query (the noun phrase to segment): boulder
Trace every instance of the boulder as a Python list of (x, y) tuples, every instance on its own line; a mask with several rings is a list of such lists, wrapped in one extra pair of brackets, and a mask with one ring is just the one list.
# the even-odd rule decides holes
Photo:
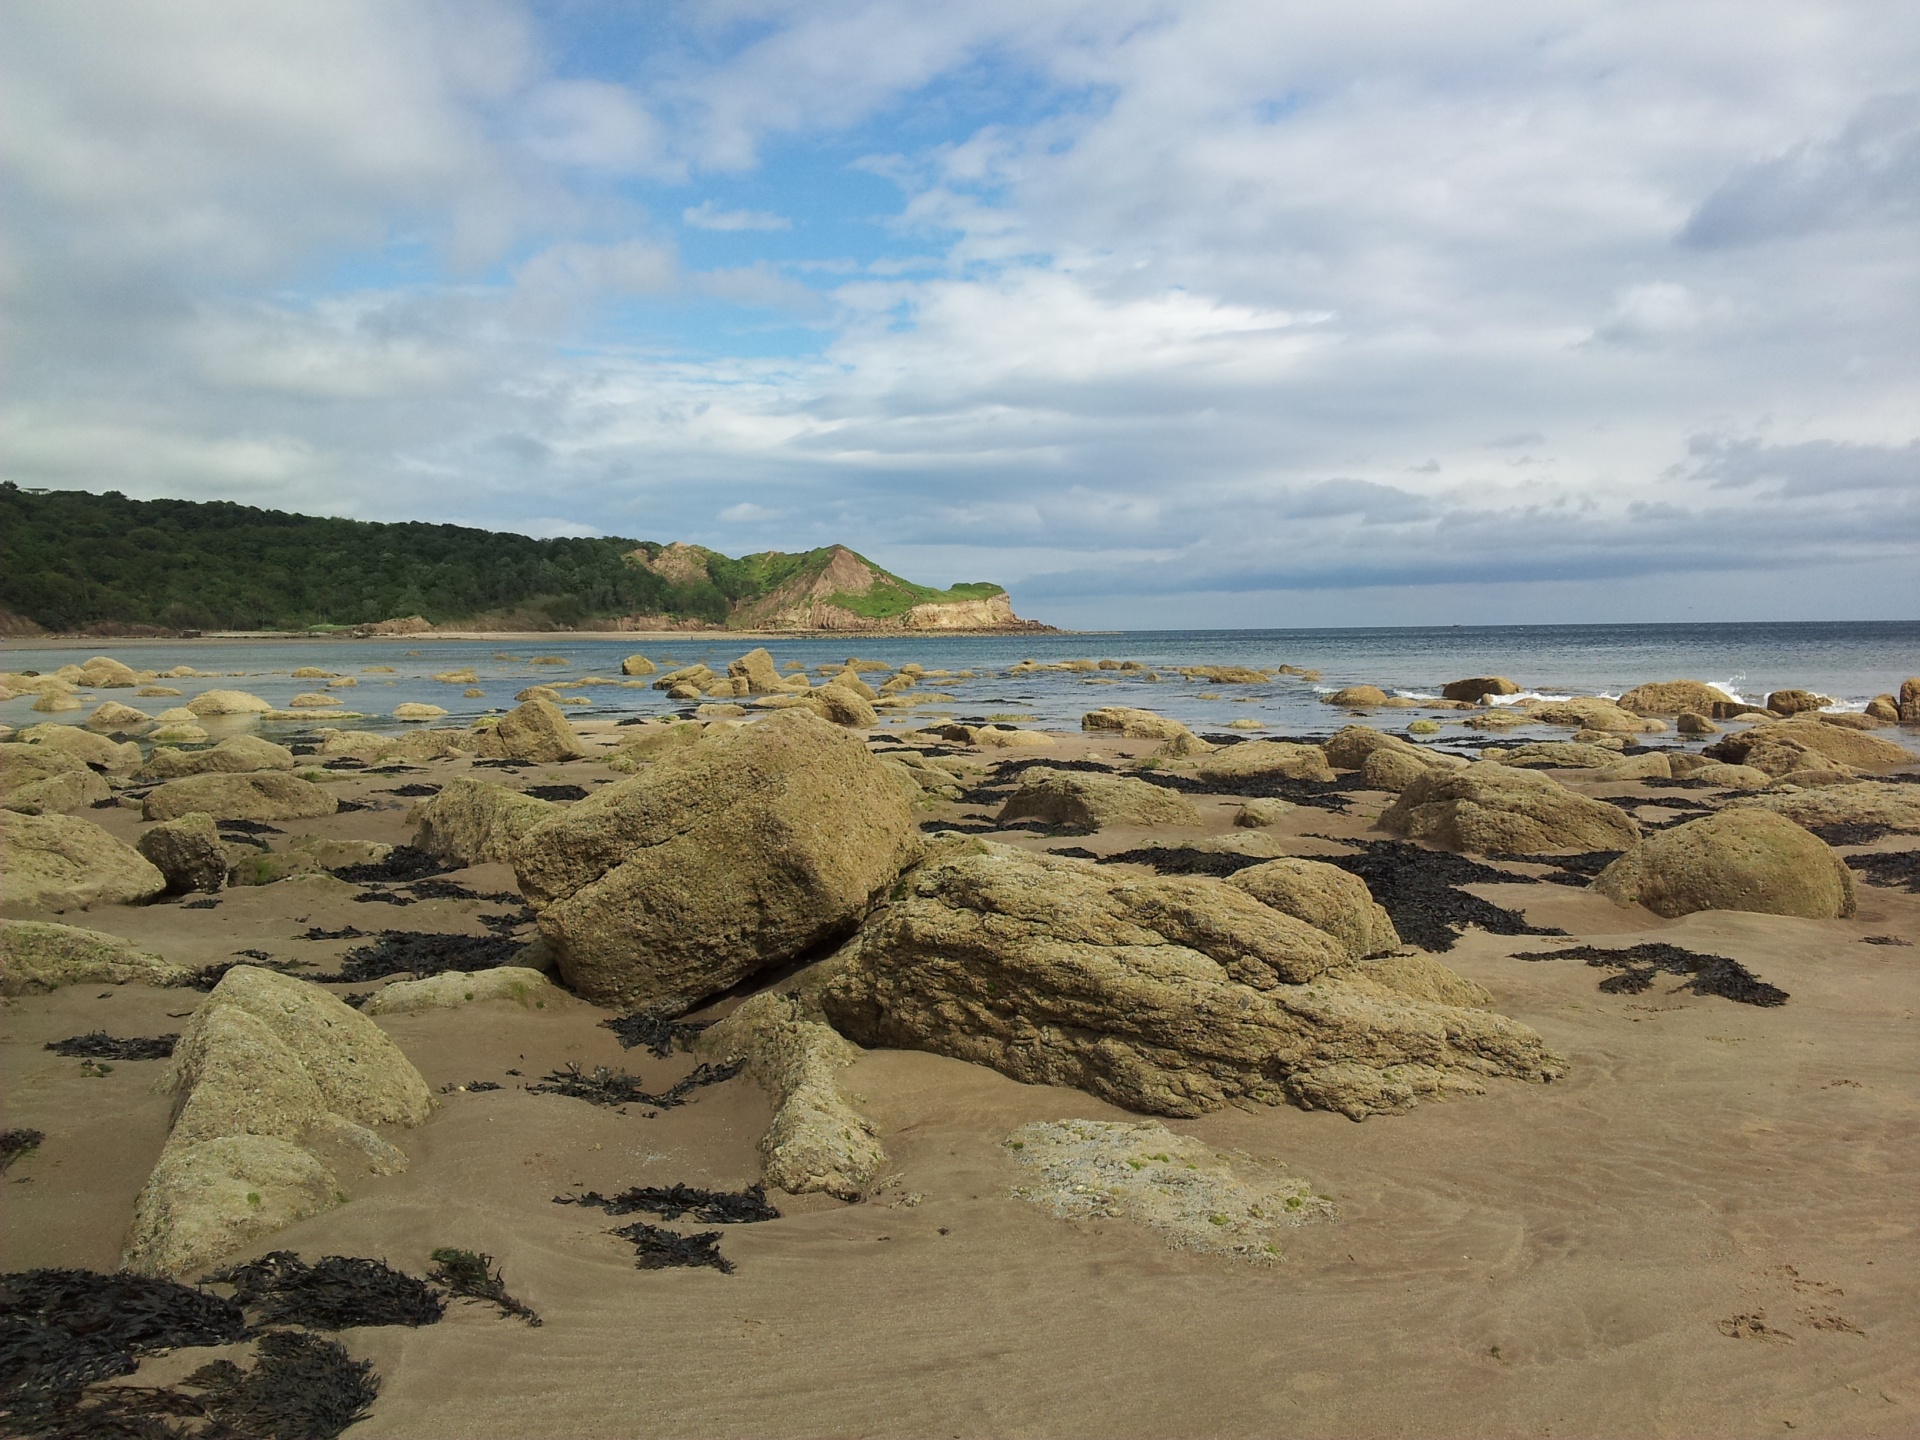
[(583, 757), (587, 752), (561, 710), (549, 701), (537, 698), (526, 702), (501, 718), (496, 726), (476, 734), (473, 748), (486, 758), (523, 760), (536, 763), (557, 763)]
[(0, 864), (4, 865), (3, 907), (8, 915), (39, 910), (66, 911), (95, 905), (136, 903), (160, 894), (166, 886), (165, 876), (134, 849), (91, 822), (67, 815), (26, 815), (0, 809)]
[(1083, 731), (1114, 734), (1126, 738), (1151, 739), (1170, 741), (1191, 733), (1188, 726), (1146, 710), (1113, 705), (1094, 710), (1083, 715), (1081, 725)]
[(1800, 752), (1809, 752), (1832, 762), (1862, 770), (1888, 771), (1914, 765), (1920, 757), (1897, 743), (1846, 726), (1827, 723), (1823, 718), (1811, 718), (1758, 725), (1719, 740), (1702, 752), (1710, 757), (1730, 763), (1752, 765), (1777, 776), (1808, 766)]
[(158, 745), (176, 746), (186, 744), (198, 744), (209, 740), (209, 733), (197, 725), (179, 722), (170, 722), (156, 727), (147, 737)]
[(1335, 938), (1351, 959), (1358, 960), (1400, 948), (1401, 941), (1387, 912), (1374, 900), (1364, 881), (1333, 864), (1303, 858), (1283, 858), (1237, 872), (1227, 883), (1275, 910), (1291, 916)]
[(1160, 758), (1189, 758), (1210, 753), (1217, 747), (1189, 732), (1168, 739), (1154, 751), (1154, 756)]
[(88, 728), (98, 730), (134, 730), (143, 729), (152, 723), (152, 717), (136, 708), (113, 701), (106, 701), (99, 705), (87, 718), (85, 723)]
[(61, 724), (39, 724), (18, 732), (17, 741), (59, 751), (110, 775), (130, 775), (140, 767), (140, 747), (134, 742), (118, 742), (76, 726)]
[(665, 754), (632, 778), (609, 785), (526, 832), (514, 855), (515, 870), (566, 981), (589, 1000), (674, 1013), (848, 932), (920, 850), (911, 805), (888, 769), (854, 736), (797, 708)]
[(1380, 747), (1368, 756), (1361, 769), (1362, 778), (1367, 788), (1392, 793), (1399, 793), (1434, 766), (1434, 761), (1425, 754), (1411, 748), (1404, 750), (1392, 747)]
[(89, 688), (136, 688), (142, 681), (142, 675), (122, 662), (103, 656), (90, 657), (80, 668), (82, 677), (77, 682)]
[(1697, 680), (1683, 679), (1664, 682), (1651, 682), (1634, 687), (1621, 696), (1618, 702), (1620, 708), (1640, 716), (1676, 716), (1688, 712), (1704, 715), (1710, 714), (1716, 704), (1732, 703), (1734, 698), (1719, 688)]
[(47, 746), (8, 742), (0, 744), (0, 806), (11, 811), (31, 815), (72, 812), (111, 798), (111, 789), (105, 780), (75, 756)]
[(771, 1096), (775, 1114), (759, 1145), (765, 1184), (793, 1194), (823, 1192), (851, 1202), (863, 1198), (881, 1172), (887, 1158), (872, 1125), (854, 1110), (837, 1087), (835, 1073), (853, 1063), (859, 1053), (797, 996), (765, 991), (751, 998), (698, 1037), (698, 1050), (722, 1062), (744, 1061), (748, 1075)]
[(296, 762), (290, 749), (252, 735), (235, 735), (227, 738), (206, 750), (184, 751), (168, 747), (155, 747), (141, 771), (144, 778), (167, 780), (202, 774), (241, 774), (269, 770), (292, 771)]
[(1576, 742), (1533, 742), (1516, 747), (1500, 755), (1500, 763), (1519, 768), (1556, 768), (1601, 769), (1618, 763), (1621, 758), (1612, 748)]
[(1052, 737), (1044, 732), (1023, 729), (1008, 725), (993, 724), (977, 725), (951, 724), (939, 728), (936, 733), (942, 738), (987, 749), (1038, 748), (1052, 748), (1054, 742)]
[(255, 714), (264, 714), (275, 708), (266, 701), (246, 692), (230, 690), (208, 690), (188, 700), (186, 708), (199, 717), (212, 717)]
[(193, 891), (217, 892), (224, 886), (228, 865), (226, 847), (210, 814), (195, 812), (150, 827), (137, 840), (137, 850), (165, 875), (169, 893)]
[(1186, 796), (1136, 778), (1038, 767), (1021, 772), (1017, 786), (1000, 811), (996, 822), (1003, 827), (1020, 819), (1087, 830), (1153, 826), (1199, 827), (1203, 822), (1198, 808)]
[(143, 816), (149, 820), (172, 820), (197, 811), (204, 812), (218, 820), (240, 819), (266, 821), (317, 817), (334, 813), (339, 806), (334, 796), (320, 786), (277, 770), (245, 774), (209, 773), (167, 781), (148, 793), (143, 804)]
[(730, 662), (727, 673), (731, 678), (747, 680), (749, 694), (784, 692), (787, 687), (770, 654), (765, 648), (756, 648)]
[(1515, 706), (1490, 709), (1470, 716), (1464, 723), (1471, 728), (1484, 731), (1496, 731), (1523, 727), (1533, 723), (1530, 712)]
[(1352, 708), (1378, 707), (1385, 705), (1389, 697), (1383, 689), (1369, 685), (1356, 685), (1342, 688), (1322, 697), (1322, 703)]
[(450, 712), (444, 707), (421, 702), (403, 702), (395, 707), (392, 715), (395, 720), (410, 723), (426, 722), (445, 717)]
[(1896, 707), (1899, 721), (1905, 725), (1920, 725), (1920, 677), (1910, 677), (1901, 683)]
[(1545, 775), (1485, 761), (1459, 770), (1434, 769), (1411, 784), (1379, 818), (1380, 829), (1445, 848), (1476, 853), (1578, 851), (1623, 848), (1639, 837), (1638, 824), (1618, 808), (1578, 794)]
[(1692, 712), (1681, 712), (1676, 718), (1676, 729), (1681, 735), (1702, 736), (1720, 733), (1720, 727), (1703, 715)]
[(30, 709), (38, 713), (63, 713), (77, 711), (84, 708), (83, 703), (69, 691), (51, 688), (41, 689)]
[(1412, 999), (1442, 1006), (1491, 1009), (1494, 997), (1487, 990), (1457, 974), (1435, 957), (1420, 951), (1408, 950), (1393, 954), (1371, 956), (1331, 974), (1335, 976), (1363, 980)]
[(1328, 763), (1337, 770), (1363, 770), (1367, 758), (1379, 748), (1392, 748), (1418, 754), (1418, 748), (1400, 737), (1364, 725), (1350, 724), (1338, 731), (1321, 745)]
[(1775, 782), (1776, 786), (1783, 789), (1789, 786), (1803, 788), (1850, 784), (1859, 777), (1849, 769), (1823, 768), (1816, 764), (1808, 768), (1793, 770)]
[(826, 685), (812, 690), (803, 698), (805, 706), (821, 718), (837, 725), (859, 729), (869, 728), (876, 724), (878, 718), (870, 700), (838, 679)]
[(193, 1276), (217, 1259), (270, 1234), (341, 1203), (345, 1197), (333, 1172), (310, 1152), (286, 1140), (252, 1135), (237, 1135), (167, 1150), (139, 1195), (121, 1266), (137, 1274)]
[(1349, 965), (1346, 949), (1331, 937), (1215, 879), (1132, 879), (1081, 862), (968, 840), (945, 843), (826, 967), (817, 992), (826, 1019), (858, 1044), (923, 1049), (990, 1066), (1023, 1083), (1074, 1086), (1132, 1110), (1191, 1117), (1241, 1099), (1341, 1110), (1353, 1117), (1407, 1109), (1419, 1097), (1480, 1090), (1486, 1076), (1550, 1079), (1560, 1068), (1536, 1033), (1512, 1021), (1483, 1011), (1425, 1004), (1366, 981), (1330, 973)]
[(177, 986), (189, 983), (193, 973), (112, 934), (52, 923), (20, 920), (0, 920), (0, 994), (9, 997), (43, 993), (70, 985), (142, 983), (157, 986)]
[(1619, 759), (1585, 778), (1595, 782), (1609, 783), (1650, 779), (1671, 779), (1672, 775), (1669, 756), (1663, 751)]
[(1872, 781), (1858, 781), (1806, 791), (1745, 797), (1729, 802), (1728, 808), (1752, 808), (1776, 813), (1804, 826), (1836, 824), (1860, 824), (1883, 825), (1903, 833), (1920, 835), (1920, 787)]
[(1528, 714), (1532, 723), (1590, 729), (1619, 734), (1656, 732), (1665, 728), (1661, 722), (1635, 714), (1604, 698), (1582, 697), (1530, 707)]
[(1638, 903), (1667, 919), (1707, 910), (1737, 910), (1815, 919), (1839, 919), (1854, 913), (1854, 887), (1851, 872), (1826, 844), (1782, 815), (1758, 808), (1731, 808), (1645, 838), (1600, 872), (1592, 888), (1623, 905)]
[(1805, 712), (1815, 712), (1832, 703), (1832, 699), (1804, 689), (1790, 688), (1769, 693), (1765, 707), (1776, 715), (1788, 717)]
[(1212, 782), (1239, 780), (1257, 776), (1277, 775), (1292, 779), (1330, 782), (1335, 778), (1321, 746), (1277, 741), (1257, 740), (1217, 748), (1197, 760), (1197, 773), (1204, 780)]
[(1675, 774), (1682, 778), (1699, 780), (1712, 785), (1733, 790), (1750, 790), (1763, 789), (1773, 783), (1773, 776), (1754, 767), (1710, 761), (1705, 765), (1690, 769), (1682, 776), (1676, 768)]
[(460, 777), (448, 781), (436, 796), (424, 803), (415, 813), (417, 827), (414, 846), (456, 867), (487, 863), (510, 863), (515, 845), (532, 827), (563, 810), (562, 805), (472, 778)]
[(835, 686), (853, 693), (870, 703), (878, 699), (878, 693), (860, 679), (859, 667), (849, 665), (826, 681), (826, 685)]
[(1236, 828), (1261, 829), (1274, 825), (1288, 813), (1298, 808), (1292, 802), (1267, 798), (1255, 798), (1244, 801), (1235, 812), (1233, 822)]
[(551, 1009), (557, 1013), (571, 997), (551, 983), (542, 972), (522, 966), (507, 965), (474, 972), (449, 972), (419, 980), (394, 982), (382, 988), (367, 1001), (362, 1013), (368, 1015), (414, 1013), (422, 1010), (456, 1008), (466, 1004), (495, 1000), (509, 1000), (528, 1010)]
[(1499, 676), (1486, 676), (1461, 679), (1446, 683), (1442, 688), (1442, 698), (1453, 701), (1477, 702), (1488, 696), (1510, 696), (1520, 693), (1520, 686), (1510, 678)]
[(314, 876), (348, 865), (378, 863), (388, 858), (394, 849), (392, 845), (374, 841), (329, 839), (311, 836), (296, 838), (284, 851), (260, 852), (244, 846), (235, 846), (227, 876), (227, 884), (241, 887), (268, 885), (299, 876)]
[(658, 667), (644, 655), (635, 654), (625, 658), (622, 663), (622, 674), (629, 676), (642, 676), (656, 673)]

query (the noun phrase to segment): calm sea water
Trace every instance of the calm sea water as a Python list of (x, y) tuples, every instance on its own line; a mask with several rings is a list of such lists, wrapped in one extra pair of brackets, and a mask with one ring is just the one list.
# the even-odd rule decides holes
[[(851, 656), (955, 671), (974, 670), (981, 678), (955, 684), (928, 682), (956, 698), (926, 709), (922, 716), (1019, 717), (1042, 726), (1073, 727), (1085, 710), (1104, 704), (1137, 704), (1211, 731), (1243, 716), (1285, 734), (1329, 734), (1348, 718), (1318, 698), (1341, 685), (1365, 682), (1408, 696), (1434, 696), (1446, 680), (1482, 674), (1509, 675), (1531, 694), (1617, 694), (1642, 681), (1696, 677), (1750, 700), (1787, 686), (1814, 689), (1853, 711), (1920, 670), (1919, 622), (1190, 631), (991, 637), (808, 638), (765, 642), (778, 664), (799, 661), (810, 669)], [(594, 703), (575, 713), (604, 716), (663, 713), (679, 708), (650, 687), (574, 686), (584, 677), (619, 679), (622, 658), (642, 652), (666, 670), (702, 660), (717, 670), (757, 641), (699, 633), (662, 642), (615, 636), (549, 636), (534, 642), (453, 641), (432, 639), (103, 642), (69, 648), (5, 647), (0, 668), (48, 671), (102, 652), (152, 671), (186, 664), (221, 676), (172, 681), (184, 698), (136, 700), (127, 690), (99, 694), (156, 711), (208, 688), (243, 688), (279, 706), (323, 683), (291, 678), (294, 668), (314, 667), (358, 678), (358, 687), (334, 693), (369, 718), (349, 723), (387, 729), (393, 707), (406, 700), (439, 704), (457, 721), (512, 706), (515, 692), (533, 683), (555, 684)], [(1267, 669), (1284, 663), (1320, 671), (1317, 684), (1284, 677), (1268, 685), (1211, 687), (1177, 675), (1179, 666), (1232, 664)], [(1156, 685), (1120, 673), (1007, 676), (1007, 667), (1025, 659), (1135, 659), (1165, 677)], [(467, 667), (477, 671), (482, 697), (465, 697), (463, 685), (434, 681), (432, 674)], [(18, 726), (53, 717), (32, 714), (24, 697), (0, 705), (0, 721)], [(1376, 721), (1397, 728), (1413, 715), (1388, 710)], [(531, 664), (535, 656), (558, 657), (564, 664)]]

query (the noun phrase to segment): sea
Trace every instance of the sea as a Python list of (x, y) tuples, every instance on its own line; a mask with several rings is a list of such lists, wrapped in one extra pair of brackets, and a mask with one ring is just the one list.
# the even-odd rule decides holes
[[(621, 661), (638, 652), (666, 671), (701, 661), (719, 671), (745, 650), (764, 644), (779, 666), (795, 662), (810, 670), (854, 658), (976, 675), (965, 681), (928, 680), (920, 692), (952, 696), (887, 719), (901, 729), (946, 718), (1076, 729), (1084, 712), (1102, 705), (1136, 705), (1180, 720), (1203, 734), (1249, 719), (1273, 735), (1328, 735), (1352, 718), (1322, 698), (1342, 686), (1365, 683), (1414, 699), (1434, 698), (1451, 679), (1482, 675), (1510, 676), (1527, 696), (1618, 695), (1642, 681), (1702, 679), (1755, 704), (1776, 688), (1804, 688), (1831, 697), (1835, 711), (1856, 711), (1920, 671), (1920, 621), (1626, 625), (1478, 626), (1156, 631), (968, 636), (926, 635), (759, 638), (701, 631), (665, 638), (575, 633), (469, 640), (435, 637), (104, 640), (72, 645), (10, 642), (0, 649), (0, 669), (44, 672), (105, 653), (145, 671), (190, 666), (209, 675), (162, 681), (183, 691), (181, 699), (136, 698), (126, 689), (97, 694), (155, 712), (209, 688), (244, 689), (281, 708), (326, 682), (291, 675), (300, 667), (356, 678), (357, 686), (332, 692), (361, 717), (338, 724), (397, 730), (390, 712), (403, 701), (444, 706), (451, 725), (510, 708), (521, 689), (543, 683), (592, 702), (571, 708), (574, 715), (621, 719), (684, 711), (648, 682), (622, 685)], [(1284, 664), (1319, 672), (1315, 680), (1284, 676), (1262, 685), (1213, 685), (1181, 675), (1182, 667), (1230, 665), (1269, 670)], [(1008, 674), (1010, 667), (1026, 660), (1133, 660), (1145, 669)], [(18, 727), (45, 720), (83, 721), (86, 711), (50, 716), (31, 712), (31, 696), (0, 703), (0, 723)], [(1401, 729), (1418, 711), (1383, 710), (1372, 723)], [(472, 685), (436, 680), (434, 675), (471, 668), (479, 678)], [(310, 729), (316, 722), (268, 721), (261, 731)], [(1918, 749), (1920, 738), (1909, 731), (1888, 731)]]

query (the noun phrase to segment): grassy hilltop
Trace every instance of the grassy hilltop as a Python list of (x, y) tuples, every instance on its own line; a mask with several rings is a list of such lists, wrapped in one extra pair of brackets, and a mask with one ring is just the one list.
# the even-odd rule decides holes
[(976, 617), (996, 607), (1012, 620), (1002, 587), (986, 582), (936, 590), (892, 574), (839, 545), (792, 554), (773, 551), (733, 558), (701, 547), (612, 537), (544, 539), (451, 525), (369, 522), (309, 516), (220, 502), (136, 501), (115, 492), (35, 491), (0, 482), (0, 607), (51, 632), (109, 628), (280, 630), (357, 626), (416, 614), (435, 624), (490, 629), (601, 629), (638, 621), (735, 628), (943, 628), (940, 610), (914, 612), (917, 606), (951, 607), (957, 628), (994, 628)]

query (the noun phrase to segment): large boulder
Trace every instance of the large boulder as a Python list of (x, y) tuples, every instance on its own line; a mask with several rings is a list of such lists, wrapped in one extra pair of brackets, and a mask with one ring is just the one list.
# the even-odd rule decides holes
[(1570, 727), (1622, 734), (1657, 732), (1665, 728), (1663, 722), (1635, 714), (1612, 701), (1596, 697), (1580, 697), (1531, 707), (1526, 712), (1533, 723)]
[(1418, 747), (1398, 736), (1365, 725), (1349, 724), (1323, 742), (1321, 748), (1329, 765), (1339, 770), (1359, 770), (1364, 768), (1367, 757), (1383, 747), (1420, 754)]
[(1399, 794), (1433, 768), (1454, 769), (1463, 767), (1467, 762), (1457, 757), (1409, 746), (1403, 749), (1396, 747), (1380, 747), (1368, 756), (1360, 769), (1366, 788)]
[(1500, 763), (1519, 768), (1552, 768), (1599, 769), (1611, 766), (1620, 760), (1620, 755), (1612, 749), (1597, 744), (1563, 741), (1559, 742), (1531, 742), (1506, 751), (1498, 757)]
[(23, 814), (69, 813), (111, 798), (109, 783), (76, 757), (51, 747), (8, 742), (0, 744), (0, 807)]
[(1509, 678), (1501, 676), (1485, 676), (1461, 679), (1446, 683), (1442, 688), (1442, 698), (1453, 701), (1477, 702), (1488, 696), (1510, 696), (1520, 693), (1520, 686)]
[(166, 876), (168, 892), (204, 891), (217, 892), (224, 887), (229, 862), (225, 844), (220, 838), (214, 818), (203, 812), (195, 812), (151, 826), (137, 839), (139, 852)]
[(535, 763), (556, 763), (580, 758), (587, 753), (561, 709), (548, 700), (536, 698), (522, 704), (502, 717), (494, 727), (477, 733), (472, 749), (486, 758), (523, 760)]
[(231, 690), (208, 690), (190, 699), (185, 707), (198, 717), (212, 717), (266, 714), (274, 708), (270, 703), (247, 692)]
[(459, 867), (495, 862), (510, 863), (516, 843), (536, 825), (563, 810), (561, 805), (476, 779), (461, 777), (451, 780), (416, 812), (417, 828), (414, 845), (441, 860)]
[(105, 731), (141, 730), (152, 724), (152, 716), (135, 708), (115, 701), (104, 701), (91, 712), (84, 723), (90, 729)]
[(756, 648), (729, 663), (728, 677), (746, 680), (750, 694), (764, 694), (784, 691), (787, 687), (770, 654), (765, 648)]
[(1108, 706), (1083, 714), (1081, 725), (1083, 731), (1113, 734), (1125, 738), (1171, 740), (1192, 733), (1182, 723), (1143, 709), (1121, 706)]
[(363, 1013), (371, 1015), (414, 1013), (431, 1009), (450, 1009), (487, 1001), (506, 1000), (531, 1011), (551, 1008), (556, 1014), (573, 1000), (538, 970), (518, 965), (503, 965), (475, 972), (448, 972), (417, 980), (392, 982), (367, 1000)]
[(150, 790), (143, 803), (143, 816), (149, 820), (172, 820), (197, 811), (204, 812), (217, 820), (241, 819), (263, 821), (309, 818), (332, 814), (339, 808), (336, 798), (323, 787), (277, 770), (243, 774), (209, 773), (168, 781)]
[(0, 919), (0, 995), (13, 996), (43, 993), (70, 985), (142, 983), (158, 986), (174, 986), (189, 983), (191, 972), (114, 935), (55, 923)]
[(1870, 781), (1857, 781), (1798, 792), (1745, 796), (1728, 802), (1728, 808), (1752, 808), (1779, 814), (1803, 826), (1838, 824), (1884, 825), (1901, 833), (1920, 834), (1920, 786)]
[(1350, 708), (1363, 708), (1384, 706), (1389, 698), (1385, 691), (1375, 686), (1362, 684), (1342, 688), (1321, 697), (1323, 703)]
[(1905, 679), (1900, 687), (1896, 709), (1899, 721), (1905, 725), (1920, 725), (1920, 676)]
[(1387, 912), (1373, 898), (1364, 881), (1337, 866), (1309, 859), (1288, 857), (1239, 871), (1227, 883), (1269, 906), (1335, 938), (1355, 961), (1400, 948), (1401, 941)]
[(1379, 818), (1380, 829), (1450, 849), (1477, 853), (1617, 850), (1639, 838), (1638, 824), (1618, 808), (1581, 795), (1545, 775), (1485, 761), (1459, 770), (1435, 769), (1414, 781)]
[(82, 909), (92, 905), (138, 903), (163, 892), (167, 883), (163, 874), (133, 848), (91, 822), (67, 815), (26, 815), (0, 809), (0, 862), (5, 914)]
[(118, 742), (76, 726), (50, 723), (28, 727), (16, 737), (18, 741), (59, 751), (110, 775), (128, 775), (138, 769), (141, 762), (139, 744), (130, 741)]
[(94, 689), (115, 688), (132, 688), (143, 682), (141, 674), (118, 660), (103, 656), (94, 656), (79, 667), (81, 674), (75, 683)]
[(346, 1198), (334, 1173), (311, 1152), (283, 1139), (251, 1135), (237, 1135), (166, 1150), (140, 1194), (122, 1260), (123, 1267), (139, 1274), (192, 1276), (210, 1263), (258, 1239), (341, 1203)]
[(1583, 778), (1606, 783), (1673, 778), (1670, 757), (1666, 752), (1655, 752), (1619, 759)]
[(1016, 787), (999, 812), (997, 823), (1004, 827), (1014, 821), (1031, 820), (1088, 830), (1125, 827), (1199, 827), (1203, 822), (1198, 807), (1186, 796), (1136, 778), (1036, 767), (1023, 772)]
[(629, 676), (641, 676), (655, 674), (658, 668), (656, 664), (643, 655), (635, 654), (625, 658), (622, 663), (622, 674)]
[(250, 735), (237, 735), (226, 738), (206, 750), (185, 751), (163, 746), (153, 750), (141, 772), (145, 778), (168, 780), (194, 775), (220, 773), (238, 774), (269, 770), (292, 771), (296, 762), (290, 748)]
[(1328, 782), (1335, 779), (1325, 752), (1320, 746), (1277, 741), (1257, 740), (1218, 748), (1199, 758), (1196, 771), (1203, 780), (1214, 782), (1240, 780), (1254, 777), (1279, 776), (1291, 779)]
[(825, 1016), (861, 1045), (923, 1049), (990, 1066), (1024, 1083), (1074, 1086), (1133, 1110), (1191, 1117), (1243, 1098), (1339, 1110), (1354, 1117), (1406, 1109), (1419, 1097), (1478, 1090), (1486, 1076), (1549, 1079), (1559, 1067), (1536, 1033), (1498, 1014), (1424, 1003), (1352, 974), (1343, 944), (1217, 880), (1130, 878), (1086, 864), (972, 840), (944, 845), (828, 965), (817, 991)]
[(920, 850), (911, 805), (894, 776), (855, 737), (798, 708), (702, 739), (698, 744), (663, 754), (636, 776), (603, 788), (525, 833), (514, 856), (515, 870), (566, 981), (588, 999), (665, 1013), (681, 1011), (769, 966), (784, 963), (848, 932)]
[(871, 690), (862, 684), (861, 689), (869, 691), (865, 697), (843, 681), (848, 677), (844, 676), (809, 692), (802, 699), (804, 706), (824, 720), (852, 729), (865, 729), (877, 724), (878, 717), (870, 698)]
[(1831, 761), (1860, 770), (1887, 771), (1920, 764), (1920, 755), (1895, 742), (1844, 725), (1829, 723), (1825, 718), (1811, 716), (1801, 719), (1762, 724), (1719, 740), (1704, 751), (1708, 756), (1731, 763), (1751, 765), (1779, 776), (1808, 765), (1794, 751), (1810, 752)]
[(1617, 703), (1620, 708), (1640, 716), (1676, 716), (1690, 712), (1703, 716), (1710, 715), (1716, 704), (1732, 703), (1735, 699), (1719, 688), (1697, 680), (1680, 679), (1664, 682), (1650, 682), (1634, 687), (1621, 696)]
[(1832, 698), (1799, 688), (1789, 688), (1771, 692), (1767, 697), (1766, 708), (1779, 716), (1791, 716), (1806, 712), (1816, 712), (1833, 702)]
[(1623, 905), (1637, 903), (1668, 919), (1705, 910), (1735, 910), (1818, 919), (1836, 919), (1853, 914), (1854, 888), (1851, 872), (1825, 843), (1783, 816), (1762, 809), (1732, 808), (1643, 839), (1600, 873), (1592, 888)]

